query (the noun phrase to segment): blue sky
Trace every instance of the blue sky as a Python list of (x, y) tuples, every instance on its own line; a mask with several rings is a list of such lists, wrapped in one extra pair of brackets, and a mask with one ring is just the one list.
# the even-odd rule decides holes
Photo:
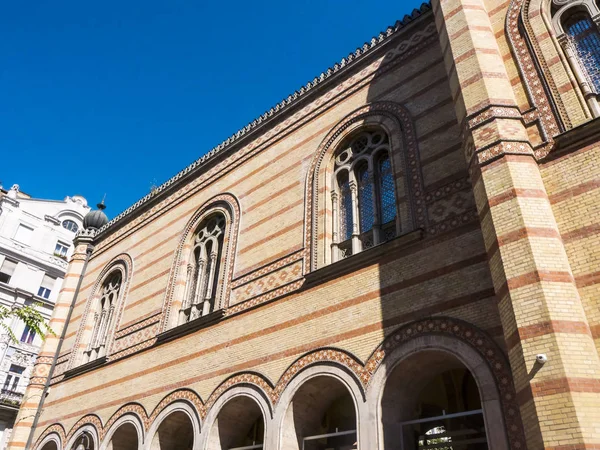
[(352, 0), (229, 2), (130, 0), (94, 2), (37, 0), (33, 2), (3, 2), (0, 14), (0, 180), (5, 188), (19, 182), (22, 190), (36, 197), (57, 199), (76, 194), (83, 195), (94, 205), (106, 194), (108, 217), (113, 217), (149, 192), (151, 186), (163, 182), (328, 67), (422, 3), (414, 0), (381, 0), (376, 2)]

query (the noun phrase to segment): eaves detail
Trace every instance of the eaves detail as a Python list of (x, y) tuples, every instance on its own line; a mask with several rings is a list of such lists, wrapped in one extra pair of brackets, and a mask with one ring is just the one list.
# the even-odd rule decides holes
[(412, 13), (380, 33), (317, 76), (235, 133), (171, 178), (135, 203), (111, 220), (98, 231), (97, 237), (107, 234), (113, 227), (153, 199), (159, 196), (167, 189), (185, 176), (198, 169), (227, 149), (274, 118), (278, 117), (295, 105), (305, 96), (317, 87), (339, 73), (348, 70), (364, 57), (380, 47), (405, 27), (419, 17), (431, 10), (431, 3), (423, 3), (419, 9), (415, 9)]

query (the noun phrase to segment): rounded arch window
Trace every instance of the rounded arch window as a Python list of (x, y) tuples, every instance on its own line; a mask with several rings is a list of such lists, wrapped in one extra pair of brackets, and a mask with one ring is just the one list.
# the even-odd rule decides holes
[(381, 129), (362, 130), (353, 136), (340, 146), (335, 155), (332, 197), (333, 225), (332, 261), (342, 259), (396, 237), (398, 228), (395, 182), (392, 167), (388, 134)]
[(553, 0), (551, 10), (553, 27), (558, 39), (562, 46), (572, 69), (593, 116), (600, 117), (600, 23), (593, 18), (600, 16), (600, 9), (596, 0), (580, 0), (576, 1), (564, 0)]
[(121, 270), (114, 270), (105, 279), (100, 289), (99, 297), (93, 317), (92, 334), (87, 348), (85, 352), (86, 358), (86, 362), (100, 358), (106, 355), (107, 344), (109, 335), (114, 327), (115, 317), (115, 310), (122, 293), (123, 277)]
[(206, 315), (214, 310), (222, 264), (223, 254), (223, 244), (225, 235), (226, 221), (225, 216), (220, 212), (215, 212), (204, 219), (197, 228), (192, 241), (192, 253), (187, 267), (186, 286), (180, 314), (179, 322), (184, 323)]
[(78, 224), (74, 221), (69, 219), (65, 220), (62, 223), (63, 228), (64, 228), (74, 233), (76, 233), (77, 232), (79, 228)]

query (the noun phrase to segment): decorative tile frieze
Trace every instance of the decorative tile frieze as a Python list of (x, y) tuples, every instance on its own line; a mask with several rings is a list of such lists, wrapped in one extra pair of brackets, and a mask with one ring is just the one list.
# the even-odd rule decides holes
[(303, 259), (292, 262), (292, 263), (277, 270), (274, 270), (261, 277), (242, 285), (237, 288), (232, 290), (230, 304), (234, 305), (270, 291), (296, 280), (302, 277)]
[[(527, 11), (531, 0), (511, 0), (507, 13), (506, 24), (506, 35), (519, 71), (522, 77), (526, 92), (533, 107), (537, 113), (544, 136), (547, 143), (535, 153), (536, 158), (541, 158), (548, 154), (553, 144), (553, 136), (559, 133), (560, 129), (542, 80), (533, 61), (528, 42), (525, 37), (521, 34), (520, 27), (521, 14), (523, 14), (523, 24), (529, 36), (535, 36), (530, 23)], [(550, 84), (550, 89), (553, 94), (553, 98), (558, 102), (558, 107), (564, 120), (567, 116), (566, 111), (551, 77), (545, 77)], [(536, 60), (546, 69), (542, 72), (548, 74), (547, 67), (544, 58), (539, 59), (539, 45), (534, 37), (530, 42), (536, 50)], [(567, 119), (566, 125), (570, 126)]]
[(152, 325), (160, 321), (160, 317), (161, 311), (158, 311), (150, 316), (138, 322), (131, 324), (124, 328), (122, 328), (115, 333), (115, 339), (121, 339), (125, 336)]
[(304, 283), (304, 279), (303, 278), (264, 294), (230, 307), (226, 311), (226, 316), (231, 316), (252, 308), (292, 292), (299, 289)]
[(302, 251), (297, 251), (283, 258), (254, 270), (254, 271), (236, 279), (232, 283), (232, 290), (244, 284), (248, 283), (269, 273), (277, 270), (285, 266), (302, 259)]

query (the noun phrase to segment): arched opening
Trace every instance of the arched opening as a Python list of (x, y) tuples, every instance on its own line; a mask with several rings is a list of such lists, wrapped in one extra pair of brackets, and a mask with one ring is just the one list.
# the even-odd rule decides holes
[(42, 450), (59, 450), (57, 445), (56, 442), (52, 441), (48, 441), (44, 446), (39, 449)]
[(455, 356), (442, 351), (426, 350), (413, 355), (405, 359), (393, 369), (386, 382), (381, 402), (381, 406), (384, 446), (385, 450), (414, 450), (421, 449), (444, 450), (481, 450), (489, 448), (486, 433), (481, 399), (477, 384), (472, 374)]
[(95, 441), (92, 435), (88, 432), (82, 432), (77, 438), (71, 447), (71, 450), (96, 450)]
[(106, 450), (138, 450), (139, 444), (138, 434), (135, 426), (131, 423), (123, 423), (114, 433), (111, 438)]
[(350, 450), (357, 449), (357, 418), (355, 405), (349, 390), (342, 382), (330, 376), (318, 376), (310, 379), (301, 386), (294, 395), (283, 420), (282, 437), (282, 448), (286, 450)]
[(181, 411), (175, 411), (165, 418), (159, 426), (152, 440), (151, 446), (151, 450), (192, 450), (194, 442), (194, 430), (192, 422), (189, 416), (185, 413)]
[(260, 407), (256, 401), (248, 396), (243, 395), (235, 397), (227, 402), (219, 412), (210, 432), (208, 450), (241, 450), (262, 449), (265, 435), (265, 421)]

